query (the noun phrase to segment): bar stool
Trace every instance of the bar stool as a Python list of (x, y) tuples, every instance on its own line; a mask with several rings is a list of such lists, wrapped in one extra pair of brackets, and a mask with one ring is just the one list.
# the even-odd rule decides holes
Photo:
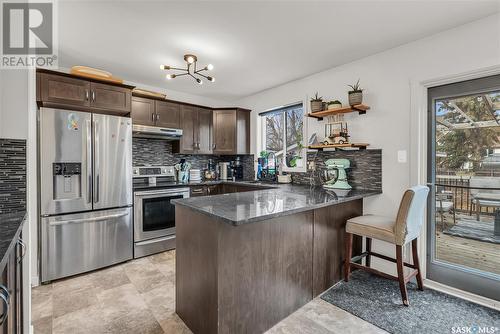
[[(417, 284), (419, 290), (423, 290), (423, 285), (417, 250), (417, 239), (419, 235), (424, 218), (424, 214), (429, 188), (426, 186), (415, 186), (406, 190), (402, 198), (396, 218), (373, 215), (365, 215), (356, 217), (348, 220), (346, 226), (345, 242), (346, 252), (346, 258), (344, 262), (344, 269), (345, 281), (348, 282), (351, 268), (361, 269), (378, 275), (386, 278), (399, 281), (399, 285), (404, 306), (409, 306), (406, 284), (412, 277), (416, 276)], [(396, 259), (377, 253), (371, 251), (372, 238), (385, 241), (396, 245)], [(379, 271), (370, 267), (371, 255), (397, 264), (397, 277)], [(352, 252), (353, 234), (366, 237), (366, 251), (360, 255), (352, 258)], [(411, 241), (412, 249), (413, 265), (403, 261), (403, 246)], [(403, 270), (404, 266), (415, 269), (405, 278)], [(366, 256), (366, 266), (356, 263)]]

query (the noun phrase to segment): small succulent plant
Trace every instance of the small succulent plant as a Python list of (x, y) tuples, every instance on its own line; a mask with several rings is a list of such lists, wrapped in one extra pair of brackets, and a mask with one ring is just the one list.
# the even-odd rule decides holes
[(334, 101), (329, 101), (328, 103), (329, 105), (334, 104), (343, 104), (338, 100), (332, 100)]
[(323, 98), (319, 96), (318, 97), (318, 92), (316, 92), (314, 97), (312, 99), (311, 97), (311, 102), (318, 102), (323, 100)]
[(360, 92), (364, 90), (360, 87), (359, 81), (360, 83), (360, 79), (357, 79), (359, 80), (355, 83), (357, 84), (352, 85), (348, 85), (352, 90), (350, 91), (355, 92)]

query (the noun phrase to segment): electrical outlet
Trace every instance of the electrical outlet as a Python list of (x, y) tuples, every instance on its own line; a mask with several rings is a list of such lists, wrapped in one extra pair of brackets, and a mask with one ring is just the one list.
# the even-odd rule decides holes
[(398, 164), (399, 163), (406, 163), (407, 161), (407, 151), (405, 150), (399, 150), (397, 153)]
[(307, 167), (308, 171), (314, 171), (316, 170), (315, 161), (308, 161), (307, 163)]

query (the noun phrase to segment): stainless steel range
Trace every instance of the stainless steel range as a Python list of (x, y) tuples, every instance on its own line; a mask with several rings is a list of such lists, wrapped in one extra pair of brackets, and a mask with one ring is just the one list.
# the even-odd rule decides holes
[(190, 191), (188, 187), (183, 187), (178, 185), (175, 179), (175, 170), (173, 166), (161, 166), (157, 167), (133, 167), (134, 187), (134, 258), (140, 257), (175, 248), (175, 207), (171, 202), (172, 199), (186, 198), (189, 197)]

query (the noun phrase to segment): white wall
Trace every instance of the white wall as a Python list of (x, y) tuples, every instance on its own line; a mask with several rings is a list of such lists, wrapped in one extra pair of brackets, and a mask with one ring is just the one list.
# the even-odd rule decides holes
[[(19, 139), (23, 139), (29, 142), (28, 121), (29, 116), (30, 94), (28, 88), (30, 80), (30, 71), (26, 70), (0, 70), (0, 138)], [(31, 307), (31, 290), (29, 289), (31, 280), (31, 268), (32, 250), (37, 248), (32, 246), (31, 235), (33, 222), (36, 222), (36, 206), (36, 202), (30, 201), (30, 197), (36, 199), (36, 188), (32, 187), (36, 185), (36, 176), (35, 165), (29, 163), (35, 159), (32, 150), (28, 146), (27, 153), (27, 184), (28, 194), (27, 221), (23, 228), (23, 239), (27, 246), (27, 252), (22, 264), (24, 273), (23, 280), (24, 292), (23, 297), (24, 327), (27, 333), (30, 329)], [(34, 197), (31, 190), (35, 190)]]
[(27, 139), (28, 119), (28, 115), (27, 111), (28, 107), (27, 91), (28, 81), (28, 70), (0, 70), (0, 138), (21, 139)]
[[(257, 124), (258, 112), (277, 106), (301, 100), (306, 96), (310, 97), (317, 91), (326, 99), (338, 99), (347, 104), (347, 84), (355, 83), (361, 77), (361, 84), (365, 91), (364, 102), (372, 107), (365, 115), (350, 115), (346, 117), (352, 137), (353, 142), (370, 142), (372, 148), (382, 148), (383, 194), (365, 200), (365, 212), (387, 215), (396, 215), (401, 194), (410, 184), (410, 165), (418, 162), (397, 163), (397, 150), (407, 150), (409, 159), (416, 148), (410, 146), (410, 130), (412, 125), (410, 121), (411, 95), (410, 85), (412, 81), (437, 78), (500, 64), (500, 15), (497, 14), (426, 38), (286, 84), (239, 100), (237, 104), (252, 109), (252, 128), (255, 132), (251, 142), (253, 153), (259, 152), (261, 138)], [(314, 132), (323, 135), (323, 122), (319, 122), (314, 119), (308, 119), (308, 137)], [(380, 251), (389, 255), (394, 255), (392, 249), (382, 242), (374, 245)], [(394, 271), (391, 266), (378, 262), (380, 268), (387, 271)]]

